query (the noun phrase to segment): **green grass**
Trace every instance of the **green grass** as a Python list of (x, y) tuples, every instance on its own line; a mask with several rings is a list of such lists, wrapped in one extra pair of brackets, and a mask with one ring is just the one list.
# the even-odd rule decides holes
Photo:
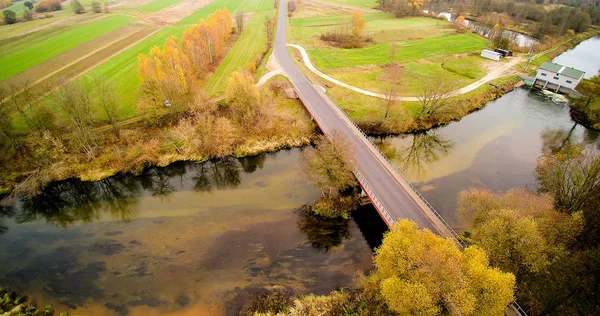
[(6, 8), (0, 10), (0, 13), (4, 11), (9, 10), (16, 12), (23, 10), (24, 6), (24, 4), (25, 0), (23, 1), (15, 2), (10, 6)]
[(155, 12), (168, 7), (174, 5), (183, 1), (184, 0), (159, 0), (155, 1), (139, 7), (140, 10), (147, 11)]
[[(187, 24), (195, 24), (201, 19), (205, 19), (210, 14), (219, 9), (227, 8), (231, 15), (244, 1), (242, 0), (215, 0), (206, 6), (178, 22), (178, 24), (182, 25)], [(245, 0), (251, 2), (257, 0)], [(245, 12), (250, 12), (246, 11), (242, 10)]]
[(2, 71), (0, 74), (0, 82), (8, 78), (77, 46), (104, 34), (117, 29), (127, 24), (131, 23), (134, 19), (126, 16), (113, 16), (97, 21), (82, 25), (77, 28), (46, 39), (42, 39), (37, 43), (7, 55), (0, 56), (0, 65), (2, 65)]
[(240, 37), (216, 70), (208, 82), (205, 90), (211, 95), (219, 95), (224, 92), (227, 80), (232, 73), (238, 70), (243, 70), (249, 63), (254, 61), (264, 48), (266, 44), (267, 40), (264, 22), (264, 16), (274, 14), (271, 0), (261, 0), (255, 3), (255, 8), (246, 8), (254, 12), (251, 19), (246, 26), (245, 29)]
[[(401, 62), (447, 55), (453, 55), (474, 52), (487, 47), (488, 41), (480, 37), (473, 34), (460, 34), (455, 35), (400, 42), (395, 60)], [(359, 49), (309, 49), (308, 52), (315, 66), (321, 70), (375, 64), (384, 64), (389, 63), (390, 55), (390, 43), (382, 43)]]
[(153, 46), (163, 46), (167, 39), (171, 36), (181, 36), (183, 32), (187, 27), (181, 26), (174, 26), (172, 27), (167, 27), (155, 34), (140, 42), (134, 46), (104, 63), (91, 71), (87, 76), (102, 76), (108, 80), (118, 84), (118, 93), (121, 98), (122, 102), (121, 114), (123, 118), (128, 117), (135, 116), (135, 103), (136, 93), (140, 83), (137, 68), (137, 58), (140, 53), (148, 54)]
[(455, 59), (445, 62), (443, 68), (448, 71), (463, 77), (470, 79), (477, 79), (481, 78), (487, 74), (487, 73), (483, 67), (479, 66), (483, 60), (483, 58), (479, 56), (472, 56), (464, 58)]

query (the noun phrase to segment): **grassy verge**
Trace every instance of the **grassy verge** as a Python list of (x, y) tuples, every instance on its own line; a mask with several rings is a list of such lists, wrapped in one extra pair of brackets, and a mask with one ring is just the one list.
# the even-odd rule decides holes
[(0, 64), (3, 65), (0, 75), (0, 81), (4, 80), (14, 75), (66, 51), (101, 35), (117, 29), (135, 20), (126, 16), (115, 15), (92, 23), (84, 24), (79, 27), (46, 39), (38, 38), (39, 42), (35, 44), (19, 50), (10, 52), (6, 55), (0, 57)]

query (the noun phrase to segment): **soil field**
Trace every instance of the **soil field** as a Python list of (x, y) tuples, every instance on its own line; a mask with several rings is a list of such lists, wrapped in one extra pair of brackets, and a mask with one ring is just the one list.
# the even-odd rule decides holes
[(208, 5), (213, 0), (185, 0), (163, 9), (157, 12), (146, 19), (152, 23), (164, 25), (165, 24), (174, 24), (179, 21), (188, 16), (192, 12), (196, 11)]
[(112, 31), (132, 22), (134, 19), (124, 16), (112, 16), (92, 23), (84, 24), (79, 27), (46, 39), (39, 38), (39, 42), (35, 44), (11, 53), (0, 57), (0, 64), (3, 65), (3, 70), (0, 74), (0, 81), (4, 81), (12, 76), (24, 71), (49, 59), (104, 34)]
[(237, 8), (245, 2), (251, 2), (255, 0), (215, 0), (197, 11), (186, 17), (177, 23), (181, 25), (186, 25), (195, 24), (201, 19), (205, 19), (210, 14), (219, 9), (227, 8), (229, 12), (233, 15)]

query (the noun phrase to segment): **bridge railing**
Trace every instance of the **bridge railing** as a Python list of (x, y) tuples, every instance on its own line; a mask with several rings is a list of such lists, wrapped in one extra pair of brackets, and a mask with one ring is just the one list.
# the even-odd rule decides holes
[[(435, 209), (419, 191), (412, 183), (405, 178), (403, 174), (380, 150), (371, 140), (367, 134), (363, 132), (361, 128), (342, 110), (337, 105), (329, 96), (323, 92), (321, 94), (325, 96), (332, 104), (336, 105), (334, 108), (338, 113), (341, 113), (344, 118), (353, 125), (354, 129), (361, 133), (367, 141), (367, 144), (376, 155), (386, 163), (389, 171), (395, 173), (405, 186), (411, 189), (419, 199), (442, 224), (462, 248), (467, 246), (460, 236), (446, 221)], [(322, 92), (323, 87), (317, 86), (316, 89), (318, 89)]]
[(393, 218), (387, 210), (387, 209), (380, 200), (375, 192), (361, 174), (359, 170), (355, 170), (355, 175), (362, 187), (365, 192), (371, 199), (376, 208), (384, 218), (384, 220), (391, 226), (395, 225), (395, 221)]

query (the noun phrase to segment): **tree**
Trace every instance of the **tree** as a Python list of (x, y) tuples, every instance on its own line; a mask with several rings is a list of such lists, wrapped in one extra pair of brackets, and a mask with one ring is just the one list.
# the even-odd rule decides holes
[(102, 6), (100, 2), (98, 1), (92, 1), (91, 5), (93, 13), (101, 13), (102, 11)]
[(80, 14), (85, 13), (85, 10), (83, 6), (80, 2), (79, 0), (72, 0), (71, 5), (73, 10), (76, 14)]
[(416, 120), (421, 122), (429, 119), (443, 111), (449, 103), (448, 100), (453, 94), (453, 86), (447, 78), (437, 76), (439, 77), (429, 78), (418, 98), (421, 104), (421, 109)]
[(30, 1), (25, 1), (24, 4), (24, 6), (28, 8), (29, 10), (33, 10), (34, 7), (32, 2)]
[(385, 234), (382, 245), (376, 250), (375, 261), (377, 269), (369, 278), (373, 286), (377, 288), (390, 308), (400, 314), (439, 315), (444, 309), (452, 315), (470, 315), (474, 314), (491, 315), (501, 315), (504, 309), (513, 299), (515, 283), (514, 275), (489, 267), (487, 255), (478, 247), (470, 247), (463, 251), (459, 250), (453, 240), (441, 238), (428, 230), (419, 230), (416, 223), (406, 220), (400, 220), (390, 231)]
[(69, 126), (78, 145), (79, 149), (85, 152), (91, 157), (93, 157), (93, 150), (96, 144), (96, 137), (93, 132), (92, 119), (93, 115), (92, 110), (92, 103), (89, 97), (91, 91), (82, 80), (75, 80), (62, 85), (50, 96), (53, 106), (67, 118), (69, 122)]
[(352, 27), (352, 31), (354, 35), (354, 36), (359, 38), (361, 37), (366, 24), (366, 23), (361, 13), (357, 10), (353, 12), (351, 20)]
[(288, 11), (289, 13), (293, 13), (296, 9), (296, 2), (293, 0), (292, 0), (288, 2)]
[(234, 72), (228, 80), (226, 88), (226, 101), (233, 118), (240, 124), (245, 127), (249, 127), (254, 123), (261, 106), (260, 93), (254, 82), (253, 78), (249, 75), (238, 72)]
[(110, 10), (109, 5), (107, 1), (106, 0), (103, 4), (103, 9), (104, 13), (110, 13)]
[(98, 107), (102, 109), (106, 115), (109, 123), (112, 127), (114, 135), (118, 138), (120, 137), (120, 133), (119, 128), (117, 124), (117, 118), (119, 114), (119, 99), (117, 93), (117, 88), (115, 84), (109, 81), (102, 77), (96, 77), (93, 79), (94, 83), (94, 91), (97, 102)]
[(384, 92), (386, 97), (384, 120), (388, 118), (390, 109), (395, 103), (398, 96), (398, 89), (400, 85), (400, 79), (402, 76), (403, 71), (403, 67), (398, 63), (393, 61), (389, 64), (384, 66), (383, 83), (385, 88)]
[(236, 27), (238, 34), (241, 34), (243, 32), (244, 26), (244, 13), (240, 11), (239, 11), (235, 13), (235, 21)]
[(14, 11), (9, 10), (6, 10), (2, 11), (2, 12), (5, 24), (13, 24), (17, 22), (16, 15)]
[(338, 192), (342, 191), (356, 185), (356, 180), (353, 173), (355, 165), (351, 144), (340, 134), (336, 132), (332, 136), (332, 142), (322, 135), (317, 142), (315, 149), (309, 149), (303, 152), (302, 157), (302, 163), (301, 167), (303, 172), (322, 192), (325, 197), (331, 197)]

